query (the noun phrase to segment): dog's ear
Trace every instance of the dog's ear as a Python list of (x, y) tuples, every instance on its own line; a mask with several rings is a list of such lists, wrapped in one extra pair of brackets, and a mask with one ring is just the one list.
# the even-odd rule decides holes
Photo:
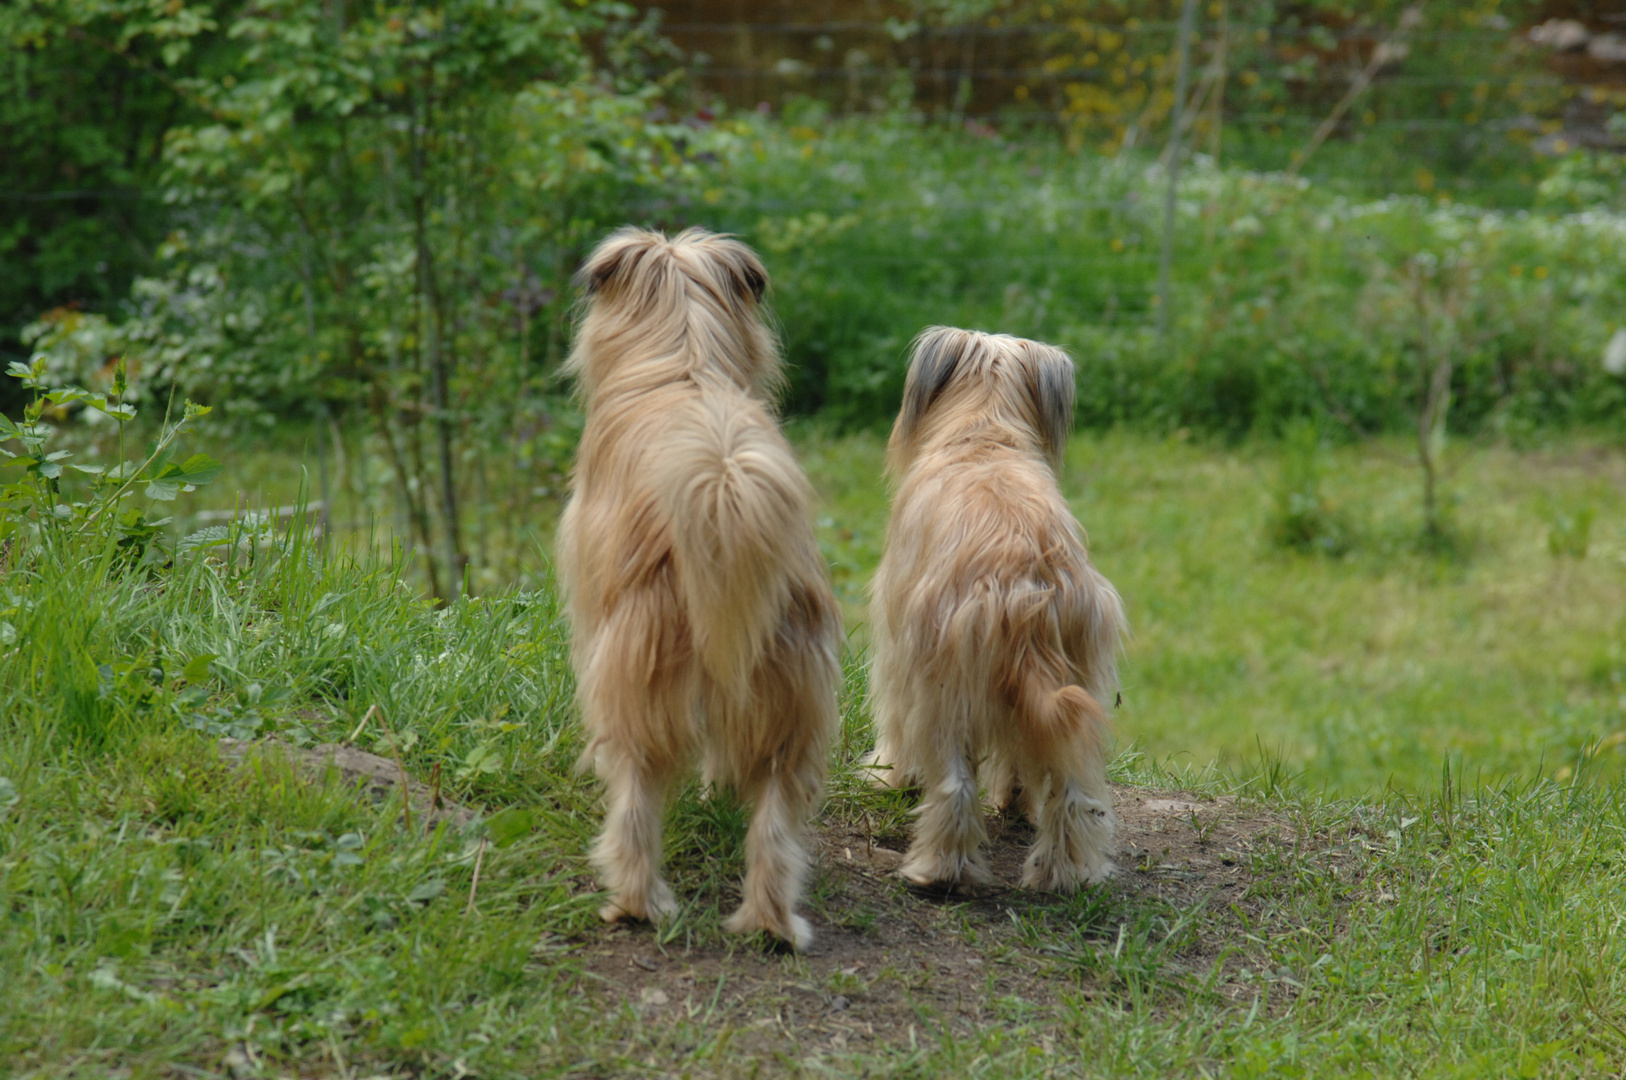
[(909, 444), (926, 414), (954, 378), (966, 349), (969, 337), (964, 331), (948, 327), (931, 327), (919, 333), (912, 345), (902, 407), (894, 429), (893, 442), (900, 447)]
[(596, 296), (613, 281), (630, 273), (647, 254), (664, 239), (659, 234), (630, 226), (617, 230), (598, 245), (573, 278), (573, 285), (589, 297)]
[(744, 243), (725, 236), (718, 241), (720, 260), (729, 273), (736, 291), (742, 298), (748, 298), (754, 303), (762, 303), (769, 281), (767, 272), (754, 250)]
[(1052, 461), (1059, 464), (1072, 428), (1076, 388), (1073, 362), (1066, 352), (1059, 348), (1035, 342), (1026, 342), (1028, 387), (1032, 400), (1040, 437)]
[(691, 227), (674, 238), (672, 244), (677, 250), (696, 249), (703, 254), (705, 261), (720, 275), (709, 284), (726, 289), (732, 299), (758, 304), (763, 300), (769, 281), (765, 268), (752, 248), (728, 234), (713, 233), (701, 227)]

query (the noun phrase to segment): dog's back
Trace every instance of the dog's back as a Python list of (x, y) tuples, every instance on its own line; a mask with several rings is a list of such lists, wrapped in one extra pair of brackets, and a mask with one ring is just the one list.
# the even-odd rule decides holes
[(997, 802), (1019, 783), (1040, 817), (1049, 812), (1077, 818), (1076, 827), (1056, 827), (1072, 854), (1047, 851), (1028, 872), (1030, 883), (1064, 886), (1105, 873), (1104, 844), (1111, 831), (1103, 768), (1104, 702), (1116, 687), (1116, 654), (1124, 616), (1116, 593), (1090, 564), (1081, 533), (1060, 492), (1053, 474), (1071, 419), (1072, 367), (1061, 351), (1011, 338), (936, 329), (917, 341), (904, 406), (890, 444), (890, 465), (898, 483), (883, 561), (872, 586), (875, 662), (872, 696), (879, 730), (877, 763), (892, 768), (891, 783), (916, 781), (956, 792), (954, 806), (928, 799), (907, 872), (921, 881), (975, 879), (986, 873), (980, 862), (981, 825), (971, 809), (977, 771)]
[[(823, 781), (824, 757), (834, 722), (840, 623), (810, 523), (811, 490), (765, 401), (780, 376), (776, 346), (757, 309), (767, 279), (753, 253), (736, 241), (694, 230), (672, 238), (626, 229), (601, 245), (579, 275), (589, 302), (570, 361), (589, 414), (558, 543), (560, 575), (568, 595), (583, 712), (590, 738), (586, 754), (610, 787), (610, 815), (594, 857), (615, 897), (605, 915), (661, 916), (672, 904), (650, 862), (660, 838), (649, 809), (696, 754), (704, 755), (709, 777), (734, 786), (758, 806), (748, 844), (746, 900), (731, 927), (768, 930), (801, 945), (809, 932), (791, 910), (800, 886), (800, 823)], [(775, 838), (764, 842), (757, 821)]]
[(710, 678), (739, 694), (795, 585), (822, 585), (817, 549), (808, 526), (812, 492), (764, 400), (780, 379), (776, 345), (753, 308), (766, 279), (744, 245), (692, 230), (668, 242), (630, 229), (607, 242), (580, 274), (597, 297), (615, 291), (638, 299), (631, 307), (597, 304), (589, 311), (570, 362), (588, 398), (589, 418), (578, 453), (573, 501), (567, 511), (563, 576), (573, 586), (571, 600), (586, 624), (619, 591), (667, 574), (687, 619), (692, 646)]

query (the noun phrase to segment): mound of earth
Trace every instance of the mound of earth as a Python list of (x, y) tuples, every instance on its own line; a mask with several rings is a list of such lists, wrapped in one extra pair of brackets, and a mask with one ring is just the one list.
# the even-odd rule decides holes
[[(806, 910), (817, 936), (814, 946), (799, 958), (775, 953), (756, 942), (735, 939), (697, 943), (680, 934), (664, 945), (656, 927), (619, 924), (571, 945), (586, 967), (588, 991), (612, 1011), (630, 1002), (649, 1021), (687, 1022), (734, 1029), (733, 1040), (797, 1053), (848, 1052), (911, 1045), (923, 1023), (967, 1030), (1010, 1019), (1012, 1013), (1058, 1004), (1063, 990), (1091, 996), (1090, 962), (1077, 949), (1114, 950), (1114, 924), (1132, 923), (1137, 909), (1200, 910), (1235, 922), (1237, 910), (1252, 917), (1250, 852), (1261, 845), (1291, 843), (1291, 830), (1271, 816), (1241, 810), (1233, 800), (1115, 786), (1119, 831), (1118, 873), (1107, 886), (1108, 925), (1091, 944), (1061, 936), (1053, 922), (1042, 935), (1024, 934), (1022, 923), (1040, 904), (1055, 910), (1055, 899), (1014, 888), (1033, 833), (1025, 819), (990, 816), (990, 859), (996, 880), (1013, 887), (980, 889), (971, 894), (936, 895), (907, 886), (897, 875), (904, 845), (882, 846), (854, 827), (825, 823), (817, 835), (818, 865)], [(1227, 936), (1196, 934), (1174, 962), (1185, 971), (1207, 972), (1219, 958)]]

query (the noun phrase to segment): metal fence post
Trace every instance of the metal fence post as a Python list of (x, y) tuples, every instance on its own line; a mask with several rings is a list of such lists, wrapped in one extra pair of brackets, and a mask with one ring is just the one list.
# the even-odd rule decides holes
[(1179, 145), (1189, 78), (1189, 53), (1197, 0), (1183, 0), (1178, 32), (1176, 85), (1171, 120), (1163, 230), (1158, 289), (1158, 312), (1157, 323), (1159, 336), (1167, 337), (1171, 307), (1170, 288), (1173, 236), (1176, 211), (1178, 178), (1180, 163)]

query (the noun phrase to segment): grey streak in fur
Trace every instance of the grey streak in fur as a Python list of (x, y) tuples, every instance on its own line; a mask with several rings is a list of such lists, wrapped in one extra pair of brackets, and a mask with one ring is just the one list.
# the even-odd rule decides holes
[(910, 440), (930, 408), (954, 378), (968, 338), (963, 332), (953, 327), (928, 327), (918, 334), (911, 346), (911, 356), (904, 394), (904, 400), (896, 426), (901, 440)]
[(1059, 466), (1065, 452), (1066, 441), (1072, 429), (1076, 387), (1073, 362), (1066, 352), (1056, 347), (1034, 343), (1029, 346), (1030, 358), (1034, 365), (1031, 387), (1040, 431), (1053, 464)]
[[(587, 299), (597, 294), (624, 272), (630, 272), (646, 255), (665, 242), (665, 238), (633, 226), (624, 226), (613, 233), (600, 245), (573, 277), (572, 283)], [(759, 303), (763, 300), (768, 286), (767, 272), (752, 249), (725, 233), (712, 233), (693, 227), (672, 239), (670, 243), (679, 244), (704, 236), (720, 242), (714, 244), (714, 254), (728, 271), (738, 292)]]
[[(967, 365), (962, 363), (987, 346), (981, 336), (951, 327), (930, 327), (918, 334), (911, 348), (911, 358), (897, 429), (899, 442), (909, 443), (937, 400)], [(1035, 427), (1053, 466), (1059, 466), (1072, 428), (1076, 391), (1073, 361), (1063, 349), (1036, 342), (1021, 341), (1017, 351), (1022, 357), (1026, 388), (1032, 404)]]

